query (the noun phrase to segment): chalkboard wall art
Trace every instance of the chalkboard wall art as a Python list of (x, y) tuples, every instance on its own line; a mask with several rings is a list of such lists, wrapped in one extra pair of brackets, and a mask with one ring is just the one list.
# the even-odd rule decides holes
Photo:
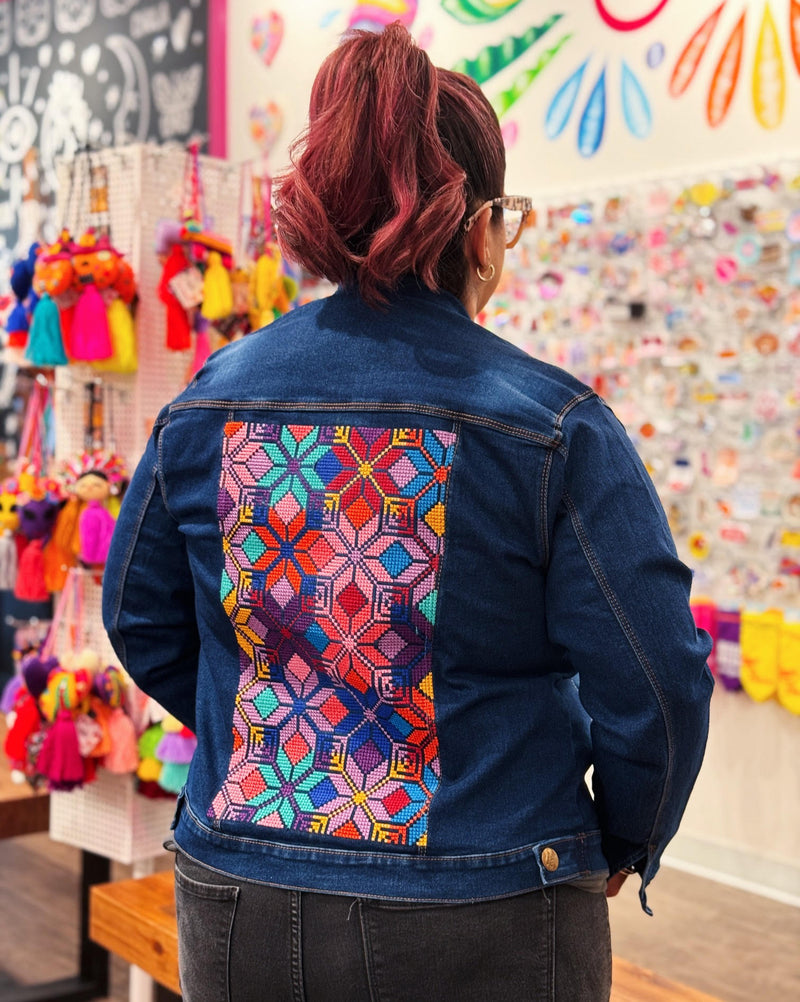
[(11, 260), (37, 238), (52, 239), (57, 222), (53, 217), (57, 159), (70, 157), (83, 146), (94, 148), (148, 141), (186, 143), (190, 136), (210, 134), (209, 94), (224, 89), (225, 66), (209, 27), (210, 7), (218, 15), (219, 0), (0, 0), (0, 293), (4, 289)]

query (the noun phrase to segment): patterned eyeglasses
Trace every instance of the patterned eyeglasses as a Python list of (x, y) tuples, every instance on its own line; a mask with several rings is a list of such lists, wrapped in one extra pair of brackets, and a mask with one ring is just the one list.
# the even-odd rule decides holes
[(500, 196), (487, 201), (480, 206), (464, 223), (464, 233), (468, 232), (472, 227), (479, 216), (486, 208), (501, 207), (503, 211), (504, 228), (506, 241), (505, 245), (507, 249), (513, 248), (518, 241), (526, 222), (533, 208), (531, 198), (522, 196)]

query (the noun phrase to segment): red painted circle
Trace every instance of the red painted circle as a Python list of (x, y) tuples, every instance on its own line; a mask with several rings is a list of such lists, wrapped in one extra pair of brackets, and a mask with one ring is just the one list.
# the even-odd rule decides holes
[(604, 0), (595, 0), (595, 5), (600, 16), (607, 25), (616, 31), (634, 31), (648, 24), (657, 17), (670, 0), (660, 0), (652, 10), (640, 17), (628, 20), (621, 19), (612, 14), (607, 8)]

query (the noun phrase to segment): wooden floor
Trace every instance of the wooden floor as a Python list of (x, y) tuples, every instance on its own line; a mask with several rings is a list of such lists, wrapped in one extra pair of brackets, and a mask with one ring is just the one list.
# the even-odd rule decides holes
[[(664, 867), (652, 887), (649, 898), (655, 914), (651, 919), (642, 914), (632, 885), (611, 902), (613, 949), (618, 957), (727, 1002), (788, 1002), (800, 998), (800, 910)], [(76, 939), (79, 850), (52, 842), (46, 834), (7, 839), (0, 843), (0, 887), (2, 891), (3, 932), (0, 936), (0, 1002), (5, 982), (31, 983), (74, 974), (76, 964)], [(128, 969), (121, 961), (113, 961), (109, 1002), (128, 1002)], [(113, 864), (112, 877), (118, 880), (130, 875), (130, 868)], [(172, 857), (165, 853), (161, 869), (171, 866)]]

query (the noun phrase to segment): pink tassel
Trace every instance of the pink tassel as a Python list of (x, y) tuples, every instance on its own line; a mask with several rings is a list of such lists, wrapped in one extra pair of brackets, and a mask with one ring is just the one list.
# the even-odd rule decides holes
[(105, 303), (96, 286), (89, 284), (82, 293), (75, 307), (71, 331), (71, 353), (74, 360), (81, 361), (93, 361), (111, 357), (113, 350)]
[(46, 777), (50, 790), (71, 790), (81, 786), (84, 780), (84, 764), (80, 754), (77, 732), (70, 711), (62, 708), (58, 713), (54, 723), (47, 733), (36, 764), (40, 773)]
[(106, 769), (113, 773), (131, 773), (136, 771), (139, 761), (137, 739), (133, 721), (120, 706), (111, 711), (108, 721), (111, 749), (104, 759), (103, 764)]

